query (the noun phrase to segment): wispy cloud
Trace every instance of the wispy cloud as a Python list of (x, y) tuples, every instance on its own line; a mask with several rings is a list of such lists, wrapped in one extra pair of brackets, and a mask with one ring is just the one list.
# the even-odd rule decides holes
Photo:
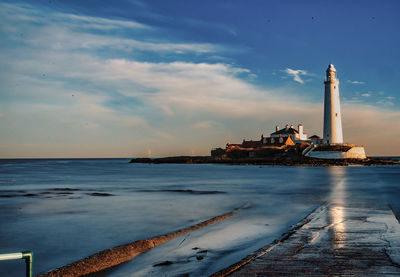
[(368, 93), (362, 93), (361, 96), (365, 97), (369, 97), (373, 94), (370, 92), (366, 92)]
[(347, 83), (358, 85), (365, 84), (365, 82), (359, 81), (357, 81), (347, 80)]
[(61, 24), (66, 25), (70, 28), (88, 29), (109, 30), (125, 28), (132, 29), (150, 29), (150, 26), (132, 20), (112, 19), (68, 13), (55, 12), (51, 10), (43, 10), (37, 9), (33, 6), (26, 4), (15, 4), (1, 3), (0, 6), (4, 12), (3, 15), (7, 17), (12, 17), (19, 20), (20, 23), (28, 23), (45, 24), (51, 21), (54, 25)]
[(146, 8), (148, 4), (142, 1), (138, 0), (128, 0), (129, 2), (130, 3), (131, 3), (137, 6), (145, 8), (145, 6)]
[(109, 19), (90, 16), (85, 16), (73, 14), (65, 13), (55, 13), (52, 18), (61, 21), (65, 21), (65, 23), (70, 23), (72, 27), (78, 27), (91, 29), (108, 30), (123, 28), (136, 29), (150, 29), (150, 27), (144, 24), (139, 23), (134, 21), (121, 20), (117, 19)]
[(379, 105), (388, 106), (394, 106), (394, 102), (387, 99), (384, 99), (380, 100), (377, 102)]
[(394, 100), (397, 98), (393, 96), (384, 96), (386, 97), (382, 97), (377, 103), (377, 104), (388, 107), (391, 107), (395, 105)]
[(293, 77), (293, 80), (301, 84), (304, 84), (304, 80), (299, 76), (307, 76), (308, 74), (306, 70), (296, 70), (288, 68), (282, 71), (286, 73), (290, 76)]
[[(38, 10), (31, 6), (27, 5), (15, 5), (2, 3), (0, 6), (2, 11), (0, 14), (7, 23), (2, 25), (3, 31), (17, 31), (19, 28), (21, 36), (15, 36), (11, 39), (23, 44), (27, 43), (32, 47), (45, 49), (48, 48), (59, 51), (82, 49), (83, 50), (96, 50), (133, 51), (145, 51), (162, 52), (185, 53), (191, 52), (198, 53), (209, 53), (227, 50), (223, 47), (218, 45), (207, 43), (188, 43), (172, 42), (160, 39), (149, 41), (142, 39), (134, 39), (130, 33), (133, 30), (137, 30), (140, 34), (147, 30), (151, 29), (151, 27), (134, 21), (111, 19), (65, 13)], [(109, 31), (115, 29), (119, 29), (117, 33), (110, 33)]]

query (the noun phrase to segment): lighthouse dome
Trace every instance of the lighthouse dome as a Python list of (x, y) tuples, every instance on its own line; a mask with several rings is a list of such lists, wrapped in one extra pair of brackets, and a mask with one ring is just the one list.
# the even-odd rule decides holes
[(336, 71), (336, 70), (333, 64), (331, 62), (328, 67), (327, 71)]

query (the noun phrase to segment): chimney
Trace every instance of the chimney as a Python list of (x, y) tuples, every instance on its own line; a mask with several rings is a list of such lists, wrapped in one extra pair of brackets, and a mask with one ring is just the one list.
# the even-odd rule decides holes
[(303, 134), (303, 130), (304, 132), (303, 127), (303, 126), (304, 125), (300, 124), (298, 126), (298, 131), (300, 136), (304, 135)]
[(280, 127), (279, 129), (279, 125), (276, 125), (276, 131), (279, 131)]
[(289, 125), (287, 124), (286, 123), (285, 129), (288, 130), (289, 129)]

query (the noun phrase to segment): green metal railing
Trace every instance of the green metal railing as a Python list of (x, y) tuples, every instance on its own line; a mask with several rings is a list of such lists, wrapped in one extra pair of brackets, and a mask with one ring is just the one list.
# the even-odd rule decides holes
[(23, 252), (14, 253), (4, 254), (0, 254), (0, 261), (5, 260), (24, 259), (25, 259), (26, 265), (26, 276), (28, 277), (32, 277), (33, 275), (33, 252), (31, 251), (25, 251)]

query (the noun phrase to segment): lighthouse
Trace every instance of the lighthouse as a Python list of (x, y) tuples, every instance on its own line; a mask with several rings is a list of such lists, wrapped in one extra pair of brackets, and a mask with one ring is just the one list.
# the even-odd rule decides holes
[(322, 141), (318, 136), (312, 136), (310, 145), (302, 151), (303, 155), (308, 157), (322, 159), (365, 159), (366, 157), (364, 146), (356, 146), (355, 144), (343, 143), (343, 138), (340, 103), (339, 88), (339, 80), (337, 79), (336, 70), (333, 64), (329, 64), (328, 68), (326, 71), (326, 77), (324, 82), (325, 86), (324, 111), (324, 116), (323, 137)]
[(336, 70), (333, 64), (329, 64), (328, 68), (326, 71), (326, 77), (324, 82), (325, 86), (324, 111), (324, 121), (323, 142), (326, 144), (343, 144), (343, 139), (342, 126), (340, 105), (339, 86), (339, 80), (337, 79)]

